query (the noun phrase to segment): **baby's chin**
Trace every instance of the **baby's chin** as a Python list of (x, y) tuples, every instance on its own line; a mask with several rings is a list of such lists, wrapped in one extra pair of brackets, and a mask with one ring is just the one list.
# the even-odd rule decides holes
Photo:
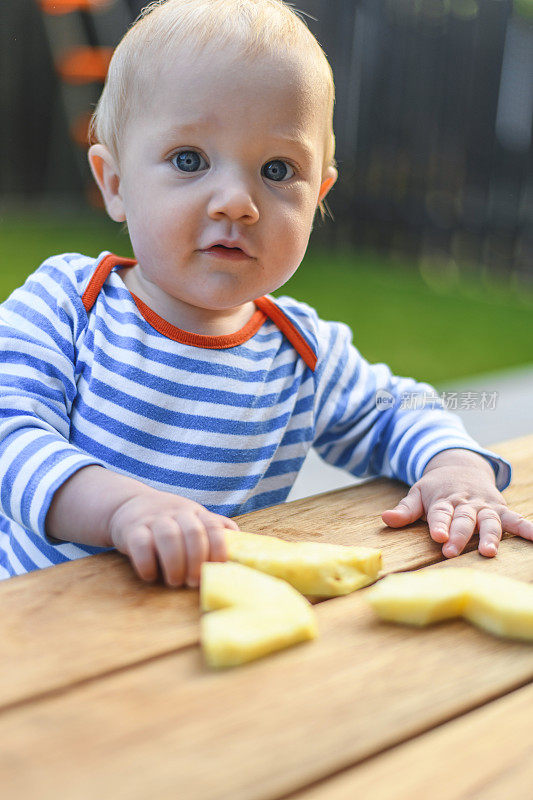
[(191, 297), (192, 305), (214, 312), (228, 312), (239, 308), (251, 302), (267, 293), (262, 286), (253, 286), (245, 288), (230, 282), (232, 285), (228, 286), (226, 281), (222, 283), (227, 285), (211, 286), (202, 291), (199, 291), (194, 294), (194, 298)]
[(237, 303), (234, 299), (231, 303), (215, 302), (211, 302), (191, 303), (189, 305), (198, 309), (198, 311), (210, 314), (214, 316), (219, 315), (222, 317), (227, 317), (235, 314), (244, 313), (246, 309), (252, 312), (255, 310), (254, 301), (257, 298), (251, 298)]

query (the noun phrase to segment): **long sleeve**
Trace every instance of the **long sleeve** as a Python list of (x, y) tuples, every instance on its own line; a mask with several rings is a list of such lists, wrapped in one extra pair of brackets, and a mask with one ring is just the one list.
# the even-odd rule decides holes
[(49, 259), (18, 289), (0, 306), (0, 509), (10, 519), (46, 539), (44, 526), (46, 514), (54, 493), (63, 482), (81, 467), (99, 462), (69, 444), (70, 412), (76, 393), (76, 370), (77, 342), (83, 333), (88, 320), (80, 298), (78, 283), (95, 261), (73, 254)]
[(491, 463), (495, 473), (497, 486), (501, 490), (507, 487), (511, 478), (511, 467), (508, 462), (477, 444), (468, 434), (459, 417), (445, 410), (433, 387), (410, 378), (394, 376), (388, 366), (381, 363), (369, 364), (352, 344), (350, 328), (341, 323), (318, 322), (319, 359), (316, 372), (315, 437), (313, 446), (324, 460), (359, 477), (384, 476), (398, 479), (410, 485), (419, 480), (429, 460), (439, 452), (453, 448), (463, 448), (479, 453)]

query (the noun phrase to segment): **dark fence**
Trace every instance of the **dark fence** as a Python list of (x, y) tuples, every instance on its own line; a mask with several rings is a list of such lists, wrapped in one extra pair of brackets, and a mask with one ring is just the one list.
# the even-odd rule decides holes
[(336, 77), (338, 155), (343, 179), (331, 200), (337, 223), (330, 232), (343, 240), (421, 257), (439, 269), (454, 269), (454, 263), (485, 264), (496, 269), (531, 274), (533, 258), (532, 120), (533, 116), (533, 21), (504, 0), (449, 0), (363, 0), (356, 2), (309, 2), (321, 23), (316, 32), (331, 57)]
[[(335, 73), (337, 92), (335, 122), (340, 178), (329, 203), (336, 222), (317, 226), (316, 238), (333, 246), (364, 245), (422, 261), (444, 276), (458, 264), (481, 265), (530, 281), (533, 275), (533, 185), (532, 172), (533, 64), (533, 0), (392, 0), (303, 0), (294, 4), (313, 18), (306, 19), (330, 58)], [(1, 145), (0, 187), (4, 195), (32, 196), (65, 192), (83, 193), (89, 184), (83, 149), (72, 143), (73, 118), (94, 105), (100, 88), (97, 82), (82, 86), (62, 86), (53, 72), (61, 49), (83, 40), (87, 44), (113, 46), (142, 4), (136, 0), (110, 2), (110, 10), (44, 18), (36, 0), (2, 0), (0, 99), (7, 107)]]

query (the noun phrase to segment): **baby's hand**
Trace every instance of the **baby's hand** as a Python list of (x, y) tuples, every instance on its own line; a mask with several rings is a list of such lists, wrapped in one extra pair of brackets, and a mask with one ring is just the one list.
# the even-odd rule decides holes
[(488, 461), (473, 451), (454, 449), (441, 452), (429, 462), (422, 476), (395, 508), (384, 512), (381, 517), (388, 526), (401, 527), (422, 518), (427, 519), (431, 538), (436, 542), (444, 544), (442, 551), (444, 556), (453, 557), (461, 553), (471, 538), (475, 530), (479, 530), (479, 551), (482, 555), (491, 557), (496, 555), (503, 530), (533, 541), (533, 523), (508, 508), (506, 501), (495, 486), (494, 473)]
[(211, 512), (194, 501), (166, 492), (149, 489), (128, 500), (117, 508), (110, 520), (110, 535), (113, 546), (128, 556), (140, 578), (147, 581), (155, 581), (158, 575), (158, 563), (161, 567), (165, 582), (170, 586), (180, 586), (185, 583), (189, 586), (199, 586), (201, 564), (205, 561), (226, 561), (227, 557), (224, 529), (239, 530), (238, 525), (233, 520)]

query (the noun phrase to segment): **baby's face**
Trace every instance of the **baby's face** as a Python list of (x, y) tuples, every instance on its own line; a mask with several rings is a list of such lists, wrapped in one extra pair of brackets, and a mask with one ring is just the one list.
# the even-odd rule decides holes
[(119, 192), (134, 251), (144, 278), (170, 297), (194, 307), (217, 310), (234, 308), (282, 286), (295, 271), (304, 257), (323, 180), (336, 177), (335, 169), (324, 170), (323, 159), (327, 115), (324, 102), (316, 98), (309, 76), (287, 60), (262, 57), (245, 63), (237, 58), (235, 49), (220, 49), (198, 54), (183, 53), (166, 63), (162, 73), (140, 103), (140, 110), (131, 115), (121, 144)]

